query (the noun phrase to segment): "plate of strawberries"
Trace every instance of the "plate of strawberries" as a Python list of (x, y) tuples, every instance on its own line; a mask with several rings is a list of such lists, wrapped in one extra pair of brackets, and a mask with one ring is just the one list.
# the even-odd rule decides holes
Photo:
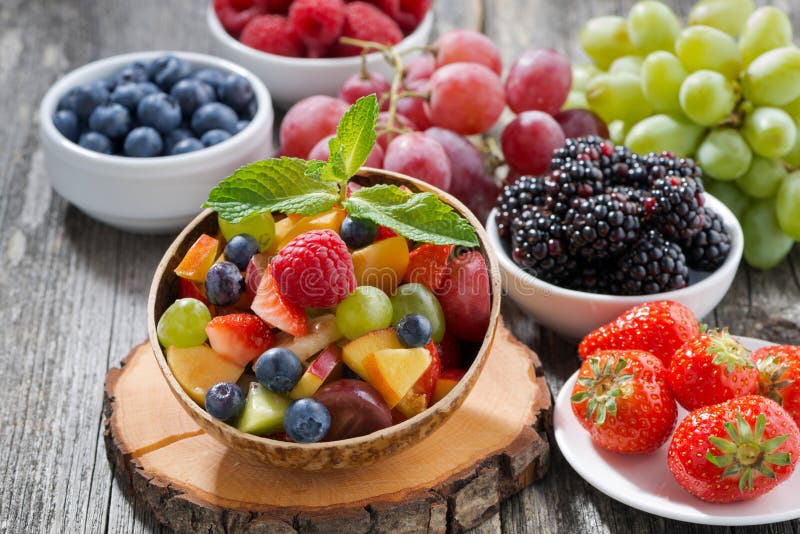
[(800, 475), (793, 473), (800, 456), (800, 348), (732, 335), (725, 329), (704, 330), (688, 308), (672, 301), (656, 301), (635, 306), (610, 323), (588, 334), (579, 345), (581, 368), (562, 386), (556, 401), (554, 418), (555, 438), (564, 457), (585, 480), (609, 496), (635, 508), (667, 518), (703, 524), (730, 526), (763, 524), (800, 518)]

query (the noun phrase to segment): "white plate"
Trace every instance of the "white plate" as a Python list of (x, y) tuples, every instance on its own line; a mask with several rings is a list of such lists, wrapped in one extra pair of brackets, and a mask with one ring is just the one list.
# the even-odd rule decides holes
[[(626, 455), (614, 453), (594, 445), (588, 434), (580, 425), (573, 414), (569, 398), (577, 377), (576, 371), (559, 391), (554, 410), (554, 433), (558, 446), (565, 458), (581, 477), (600, 491), (617, 500), (630, 506), (662, 517), (695, 523), (724, 526), (758, 525), (800, 518), (800, 476), (796, 471), (792, 477), (765, 496), (751, 501), (727, 504), (712, 504), (697, 499), (681, 488), (673, 478), (667, 466), (667, 453), (669, 441), (655, 452), (645, 455)], [(773, 343), (746, 337), (738, 337), (746, 347), (753, 350)], [(688, 413), (679, 407), (679, 421)]]

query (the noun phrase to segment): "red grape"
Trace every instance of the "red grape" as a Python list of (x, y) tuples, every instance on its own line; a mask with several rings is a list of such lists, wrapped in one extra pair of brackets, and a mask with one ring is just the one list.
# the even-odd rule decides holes
[(304, 99), (295, 104), (286, 114), (281, 124), (280, 131), (281, 155), (301, 158), (306, 157), (315, 144), (322, 138), (335, 133), (339, 121), (348, 107), (347, 103), (339, 99), (328, 96), (316, 95)]
[(441, 67), (448, 64), (463, 62), (469, 62), (481, 64), (489, 68), (499, 76), (502, 72), (502, 61), (498, 48), (486, 35), (470, 30), (458, 29), (447, 32), (440, 36), (434, 45), (436, 52), (436, 66)]
[(519, 115), (505, 127), (501, 137), (502, 150), (507, 163), (516, 171), (527, 174), (541, 174), (547, 170), (554, 150), (564, 145), (565, 139), (564, 132), (554, 118), (544, 112), (536, 111), (526, 111)]
[[(394, 128), (418, 131), (419, 129), (413, 121), (407, 117), (399, 113), (398, 112), (395, 116)], [(378, 136), (376, 141), (386, 153), (389, 142), (397, 137), (396, 133), (390, 135), (386, 133)], [(376, 128), (376, 130), (379, 130), (386, 126), (388, 122), (389, 112), (380, 112), (378, 118)]]
[(505, 85), (506, 96), (510, 109), (516, 113), (531, 110), (543, 111), (552, 115), (557, 113), (566, 100), (570, 89), (572, 76), (569, 60), (554, 50), (550, 49), (540, 49), (524, 52), (511, 67)]
[(450, 164), (447, 154), (439, 142), (421, 132), (411, 132), (396, 137), (389, 145), (384, 158), (384, 169), (408, 175), (417, 178), (446, 191), (450, 186), (452, 177)]
[(375, 72), (369, 72), (366, 78), (360, 73), (354, 74), (345, 80), (340, 88), (338, 97), (349, 104), (355, 103), (359, 98), (375, 93), (380, 103), (383, 100), (381, 109), (385, 111), (388, 107), (388, 98), (382, 98), (390, 92), (391, 86), (384, 76)]
[[(307, 159), (312, 160), (316, 160), (327, 161), (330, 153), (328, 142), (335, 136), (331, 135), (320, 140), (312, 149), (308, 155)], [(375, 144), (372, 149), (366, 161), (365, 160), (364, 166), (376, 168), (382, 168), (384, 156), (384, 152), (380, 145)]]
[(404, 70), (404, 78), (406, 82), (409, 82), (420, 79), (429, 79), (432, 75), (435, 69), (435, 60), (433, 56), (426, 54), (411, 58), (406, 64)]
[[(424, 104), (424, 99), (420, 97), (410, 96), (399, 99), (396, 104), (397, 112), (411, 119), (420, 130), (428, 129), (431, 125), (430, 121), (425, 113)], [(406, 83), (406, 89), (417, 93), (424, 94), (428, 94), (428, 81), (419, 79)]]
[(437, 69), (430, 80), (431, 95), (426, 107), (426, 112), (433, 125), (443, 127), (464, 135), (483, 133), (491, 128), (499, 118), (505, 106), (505, 101), (502, 83), (495, 73), (483, 65), (475, 63), (453, 63)]
[(595, 135), (607, 139), (609, 138), (609, 131), (604, 121), (592, 111), (585, 109), (571, 109), (562, 111), (554, 115), (555, 120), (560, 124), (566, 138), (574, 138), (591, 135)]
[(466, 138), (452, 131), (436, 127), (426, 129), (425, 134), (439, 142), (445, 150), (450, 162), (452, 174), (452, 179), (449, 191), (466, 205), (481, 221), (485, 221), (500, 192), (500, 188), (494, 181), (487, 171), (484, 160), (476, 146)]

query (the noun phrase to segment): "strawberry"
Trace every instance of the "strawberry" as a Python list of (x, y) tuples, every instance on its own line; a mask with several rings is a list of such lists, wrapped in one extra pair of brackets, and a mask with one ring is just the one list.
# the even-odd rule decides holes
[(193, 298), (203, 302), (206, 306), (210, 305), (202, 289), (194, 282), (186, 278), (178, 277), (179, 285), (179, 294), (178, 298)]
[(667, 383), (667, 370), (658, 358), (647, 352), (636, 350), (609, 350), (597, 352), (583, 362), (570, 399), (573, 411), (580, 423), (589, 433), (594, 442), (611, 451), (623, 453), (645, 453), (653, 451), (666, 442), (675, 425), (677, 417), (677, 406)]
[(279, 291), (279, 286), (272, 274), (272, 268), (270, 264), (263, 275), (256, 294), (250, 308), (265, 322), (296, 337), (305, 335), (308, 331), (308, 321), (303, 309), (288, 302)]
[(409, 263), (402, 281), (409, 283), (419, 283), (426, 286), (432, 291), (436, 291), (441, 285), (445, 277), (448, 261), (451, 253), (453, 249), (453, 245), (446, 245), (424, 244), (412, 250), (409, 254)]
[(425, 372), (417, 381), (414, 386), (414, 390), (425, 395), (428, 406), (429, 405), (437, 382), (440, 376), (442, 368), (440, 357), (435, 344), (431, 341), (426, 347), (431, 355), (431, 364)]
[(655, 301), (641, 304), (630, 309), (613, 321), (589, 333), (581, 342), (578, 349), (580, 356), (583, 360), (598, 350), (617, 349), (636, 349), (649, 352), (661, 359), (665, 366), (669, 366), (672, 355), (681, 345), (699, 333), (699, 325), (691, 310), (678, 303), (670, 301)]
[(678, 402), (689, 411), (702, 407), (758, 392), (758, 372), (750, 359), (747, 349), (727, 332), (727, 328), (720, 331), (714, 330), (691, 339), (676, 351), (672, 358), (669, 368), (669, 376), (670, 386)]
[(723, 503), (753, 499), (768, 492), (790, 476), (800, 455), (800, 431), (788, 413), (772, 400), (756, 395), (749, 395), (692, 411), (677, 427), (668, 450), (668, 466), (679, 485), (696, 497), (708, 502)]
[(379, 225), (377, 234), (375, 240), (376, 242), (381, 240), (390, 238), (399, 235), (395, 231), (387, 227)]
[(780, 345), (764, 347), (753, 352), (751, 358), (757, 366), (759, 371), (759, 393), (777, 402), (790, 414), (796, 423), (800, 426), (800, 346)]
[(216, 316), (207, 324), (206, 329), (210, 345), (218, 354), (226, 359), (243, 367), (271, 347), (274, 341), (274, 335), (266, 323), (254, 315), (242, 313)]
[(441, 341), (436, 347), (441, 361), (441, 367), (443, 371), (450, 369), (457, 369), (462, 367), (460, 348), (458, 341), (446, 331)]

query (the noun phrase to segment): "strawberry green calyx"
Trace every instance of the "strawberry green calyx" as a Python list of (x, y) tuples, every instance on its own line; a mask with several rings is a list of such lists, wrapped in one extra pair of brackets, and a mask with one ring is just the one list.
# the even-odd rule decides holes
[(633, 373), (622, 373), (628, 363), (624, 358), (609, 358), (601, 369), (599, 358), (590, 358), (589, 364), (593, 376), (583, 376), (578, 378), (578, 383), (586, 389), (577, 393), (570, 397), (571, 402), (577, 403), (587, 402), (586, 420), (594, 419), (595, 424), (602, 425), (606, 420), (608, 414), (615, 416), (617, 412), (617, 398), (628, 398), (633, 392)]
[(709, 436), (709, 442), (720, 451), (723, 455), (713, 455), (710, 449), (706, 453), (706, 459), (714, 465), (725, 470), (721, 473), (721, 479), (731, 476), (739, 476), (739, 489), (742, 493), (753, 489), (753, 481), (756, 471), (765, 477), (776, 479), (776, 474), (770, 466), (783, 466), (791, 464), (791, 455), (787, 452), (774, 452), (788, 437), (788, 433), (763, 441), (763, 437), (766, 426), (766, 417), (763, 413), (758, 415), (754, 430), (745, 420), (741, 412), (737, 412), (737, 419), (735, 423), (730, 421), (723, 424), (730, 440), (715, 436)]
[(760, 394), (773, 400), (783, 406), (783, 397), (779, 391), (788, 387), (795, 382), (792, 380), (782, 378), (789, 369), (789, 366), (781, 364), (781, 358), (770, 353), (767, 357), (760, 361), (758, 365), (759, 377), (759, 390)]
[(710, 344), (705, 351), (713, 357), (712, 363), (720, 366), (724, 366), (728, 375), (737, 369), (753, 368), (754, 366), (749, 357), (749, 351), (725, 329), (719, 330), (714, 330), (709, 333)]

